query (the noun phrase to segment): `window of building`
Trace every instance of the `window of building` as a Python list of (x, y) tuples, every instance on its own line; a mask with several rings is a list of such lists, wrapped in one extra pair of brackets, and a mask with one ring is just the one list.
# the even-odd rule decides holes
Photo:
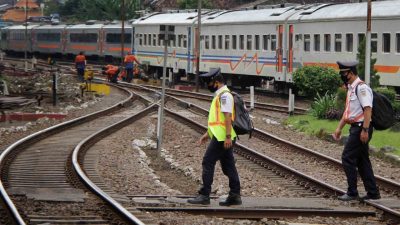
[(255, 50), (260, 50), (260, 35), (255, 35), (254, 38), (255, 36), (254, 40), (255, 38), (254, 42), (255, 40)]
[(61, 38), (61, 34), (59, 33), (37, 33), (37, 39), (38, 41), (51, 42), (60, 42)]
[(153, 34), (153, 46), (157, 46), (157, 34)]
[(223, 36), (222, 35), (218, 35), (218, 49), (222, 49), (223, 43)]
[(86, 34), (78, 33), (71, 33), (70, 36), (70, 42), (75, 43), (96, 43), (98, 35), (95, 33), (84, 33)]
[(342, 34), (335, 34), (335, 51), (337, 52), (341, 52), (342, 50)]
[(146, 46), (147, 44), (147, 34), (144, 34), (144, 39), (143, 37), (144, 41), (143, 45)]
[(240, 50), (244, 50), (244, 35), (239, 35), (239, 48)]
[(205, 49), (209, 49), (209, 40), (210, 42), (209, 37), (207, 34), (205, 37)]
[(230, 49), (230, 35), (225, 35), (225, 49), (228, 50)]
[(275, 51), (276, 49), (276, 45), (277, 47), (276, 42), (276, 35), (271, 35), (271, 51)]
[(314, 37), (314, 51), (319, 52), (320, 50), (320, 34), (315, 34)]
[(365, 34), (363, 33), (359, 33), (357, 38), (358, 40), (357, 39), (358, 43), (357, 48), (359, 48), (361, 44), (365, 37)]
[(329, 52), (331, 51), (331, 34), (324, 34), (324, 51)]
[(142, 34), (138, 34), (139, 44), (141, 47), (143, 44), (143, 35)]
[(391, 49), (390, 41), (391, 37), (390, 33), (383, 33), (382, 36), (382, 51), (385, 53), (390, 53), (390, 47)]
[(400, 33), (396, 33), (396, 52), (399, 53), (400, 53)]
[(183, 48), (187, 48), (187, 35), (184, 35), (183, 38)]
[(310, 47), (311, 41), (310, 34), (304, 34), (304, 50), (305, 52), (309, 52), (310, 51)]
[(371, 33), (371, 52), (373, 53), (377, 53), (377, 41), (378, 37), (377, 33)]
[(216, 36), (214, 35), (210, 36), (212, 37), (211, 41), (211, 45), (212, 49), (216, 49)]
[(252, 50), (252, 35), (247, 35), (247, 50)]
[(236, 35), (232, 35), (232, 49), (236, 50), (237, 48), (237, 36)]
[(263, 35), (263, 50), (268, 50), (269, 42), (268, 44), (270, 36), (268, 35)]
[(353, 34), (346, 34), (346, 51), (349, 52), (353, 52)]

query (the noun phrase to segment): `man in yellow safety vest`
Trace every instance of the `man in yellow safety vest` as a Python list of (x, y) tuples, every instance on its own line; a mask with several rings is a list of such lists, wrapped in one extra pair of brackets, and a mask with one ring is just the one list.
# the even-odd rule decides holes
[(214, 69), (209, 72), (200, 76), (208, 85), (208, 89), (215, 94), (210, 107), (208, 119), (208, 131), (199, 139), (199, 144), (204, 144), (210, 137), (211, 141), (208, 146), (202, 162), (202, 175), (203, 185), (199, 191), (197, 197), (188, 200), (189, 203), (206, 205), (210, 204), (210, 194), (213, 181), (215, 165), (219, 159), (221, 166), (223, 172), (229, 179), (229, 185), (230, 191), (228, 196), (225, 201), (220, 202), (219, 205), (224, 206), (237, 205), (241, 205), (242, 203), (240, 195), (240, 182), (233, 155), (233, 146), (237, 135), (232, 127), (232, 123), (234, 116), (234, 99), (226, 85), (223, 77), (220, 72), (220, 69)]

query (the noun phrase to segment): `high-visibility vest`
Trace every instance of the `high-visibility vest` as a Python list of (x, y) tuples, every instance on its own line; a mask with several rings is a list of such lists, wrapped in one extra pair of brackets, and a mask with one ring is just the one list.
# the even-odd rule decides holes
[(135, 60), (136, 62), (136, 59), (134, 55), (128, 55), (127, 56), (126, 55), (124, 60), (125, 64), (125, 68), (127, 69), (131, 69), (133, 68), (133, 64)]
[[(210, 137), (211, 138), (215, 136), (218, 141), (225, 141), (226, 137), (225, 121), (225, 117), (223, 112), (221, 112), (221, 108), (220, 101), (221, 94), (219, 94), (214, 97), (210, 107), (208, 119), (208, 133)], [(234, 140), (237, 135), (236, 134), (232, 126), (231, 129), (231, 139)], [(234, 105), (233, 103), (232, 116), (232, 122), (234, 119)], [(225, 86), (224, 86), (221, 93), (226, 90), (226, 92), (230, 90)]]

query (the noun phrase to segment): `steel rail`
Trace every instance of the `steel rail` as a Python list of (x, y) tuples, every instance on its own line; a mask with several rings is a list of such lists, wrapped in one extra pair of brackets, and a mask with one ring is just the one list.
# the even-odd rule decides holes
[[(23, 148), (28, 145), (32, 144), (40, 140), (53, 134), (61, 131), (65, 129), (79, 124), (85, 122), (92, 120), (100, 116), (105, 115), (109, 113), (117, 110), (122, 107), (127, 103), (133, 98), (133, 93), (126, 89), (118, 87), (114, 85), (114, 86), (128, 93), (129, 93), (129, 97), (126, 99), (106, 109), (102, 110), (61, 123), (37, 132), (30, 135), (21, 139), (14, 143), (4, 150), (0, 156), (0, 175), (2, 176), (8, 173), (4, 168), (7, 163), (11, 163), (5, 161), (9, 155), (10, 155), (16, 150)], [(11, 216), (15, 223), (23, 225), (26, 224), (23, 219), (7, 192), (5, 186), (0, 178), (0, 195), (1, 199), (4, 203), (6, 209)]]
[(106, 135), (115, 130), (118, 130), (130, 123), (141, 118), (146, 115), (156, 110), (156, 104), (153, 104), (145, 109), (123, 120), (101, 130), (91, 135), (80, 142), (75, 148), (72, 155), (72, 162), (74, 170), (77, 174), (81, 181), (85, 183), (85, 185), (104, 201), (106, 202), (114, 209), (127, 221), (131, 224), (144, 225), (143, 222), (133, 215), (120, 204), (101, 189), (88, 178), (84, 170), (80, 164), (79, 156), (81, 152), (90, 147), (95, 143), (94, 139), (98, 140), (99, 139), (106, 136)]

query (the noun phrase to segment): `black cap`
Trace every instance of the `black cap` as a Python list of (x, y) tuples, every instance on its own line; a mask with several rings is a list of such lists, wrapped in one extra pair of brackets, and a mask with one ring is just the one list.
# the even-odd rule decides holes
[(349, 71), (351, 70), (353, 73), (357, 73), (357, 67), (358, 63), (357, 61), (353, 61), (345, 62), (337, 61), (337, 63), (339, 67), (340, 72)]
[(220, 70), (222, 69), (218, 68), (213, 68), (215, 69), (211, 69), (208, 73), (200, 74), (199, 76), (202, 78), (211, 78), (211, 79), (215, 76), (221, 74)]

